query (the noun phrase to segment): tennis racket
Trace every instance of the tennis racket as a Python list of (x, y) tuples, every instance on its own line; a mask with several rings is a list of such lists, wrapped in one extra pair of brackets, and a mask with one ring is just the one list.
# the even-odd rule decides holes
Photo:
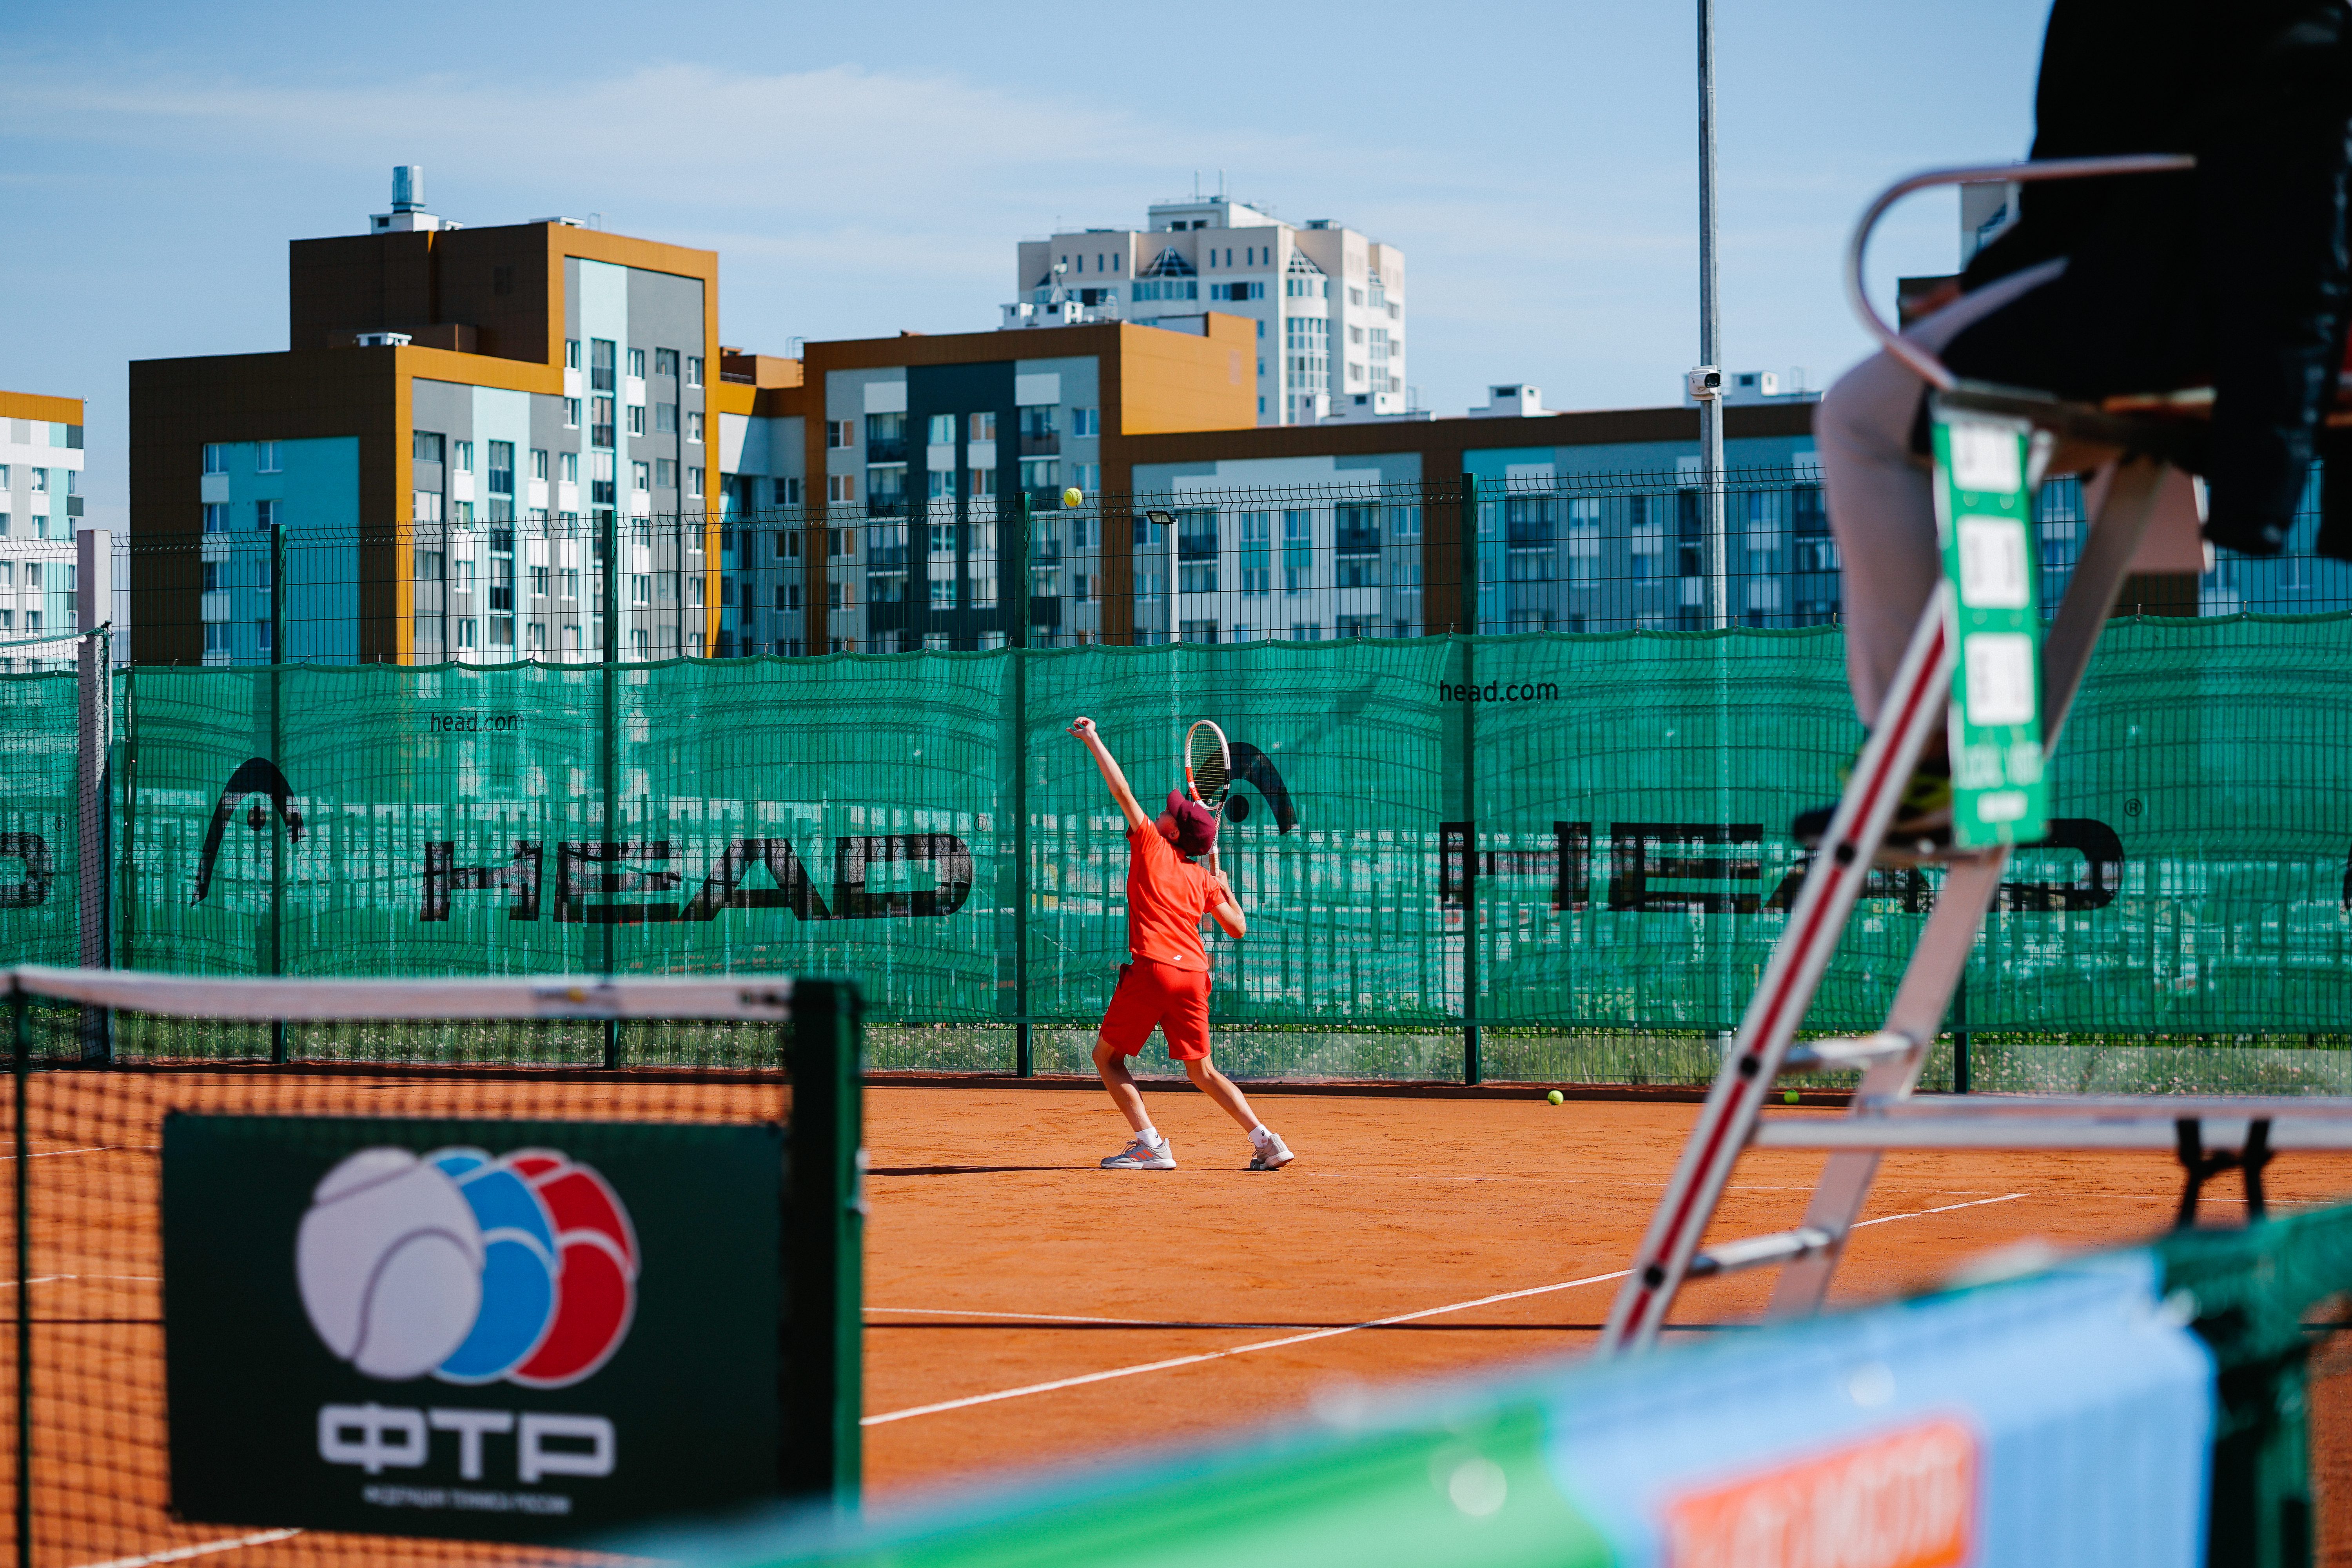
[[(1204, 720), (1194, 723), (1187, 732), (1182, 758), (1187, 793), (1221, 822), (1230, 785), (1230, 756), (1226, 739), (1219, 725)], [(1213, 876), (1219, 872), (1218, 851), (1213, 842), (1208, 854)]]

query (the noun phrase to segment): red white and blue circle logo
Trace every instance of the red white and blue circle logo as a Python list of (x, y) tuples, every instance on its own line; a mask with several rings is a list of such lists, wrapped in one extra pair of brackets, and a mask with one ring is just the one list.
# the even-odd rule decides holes
[(427, 1374), (462, 1385), (505, 1381), (539, 1389), (573, 1384), (599, 1371), (625, 1340), (634, 1313), (640, 1255), (626, 1210), (603, 1175), (553, 1150), (526, 1149), (498, 1157), (476, 1148), (448, 1147), (424, 1153), (389, 1146), (362, 1150), (340, 1162), (319, 1184), (297, 1237), (297, 1277), (310, 1321), (332, 1353), (368, 1376), (394, 1382)]

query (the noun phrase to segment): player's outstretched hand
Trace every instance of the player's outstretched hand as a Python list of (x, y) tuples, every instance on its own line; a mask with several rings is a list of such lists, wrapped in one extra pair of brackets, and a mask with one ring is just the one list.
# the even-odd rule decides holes
[(1095, 735), (1096, 728), (1092, 719), (1081, 716), (1069, 726), (1067, 732), (1083, 741)]

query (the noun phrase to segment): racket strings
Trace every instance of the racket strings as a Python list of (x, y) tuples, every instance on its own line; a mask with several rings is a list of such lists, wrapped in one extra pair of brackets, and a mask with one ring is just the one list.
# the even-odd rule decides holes
[(1229, 782), (1226, 749), (1220, 736), (1204, 726), (1196, 726), (1188, 737), (1187, 754), (1188, 775), (1193, 790), (1202, 804), (1213, 808), (1220, 805), (1228, 792)]

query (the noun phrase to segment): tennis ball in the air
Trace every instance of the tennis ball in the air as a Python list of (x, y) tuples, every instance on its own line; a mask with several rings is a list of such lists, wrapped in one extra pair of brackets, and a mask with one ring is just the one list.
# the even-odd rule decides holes
[(1085, 497), (1082, 490), (1075, 487), (1065, 489), (1063, 495), (1063, 504), (1067, 509), (1075, 509), (1083, 505)]
[(1798, 1103), (1800, 1099), (1800, 1092), (1794, 1089), (1784, 1091), (1784, 1102), (1792, 1104)]
[(1555, 1106), (1564, 1103), (1564, 1095), (1560, 1090), (1555, 1089), (1548, 1093), (1547, 1100), (1549, 1104)]

